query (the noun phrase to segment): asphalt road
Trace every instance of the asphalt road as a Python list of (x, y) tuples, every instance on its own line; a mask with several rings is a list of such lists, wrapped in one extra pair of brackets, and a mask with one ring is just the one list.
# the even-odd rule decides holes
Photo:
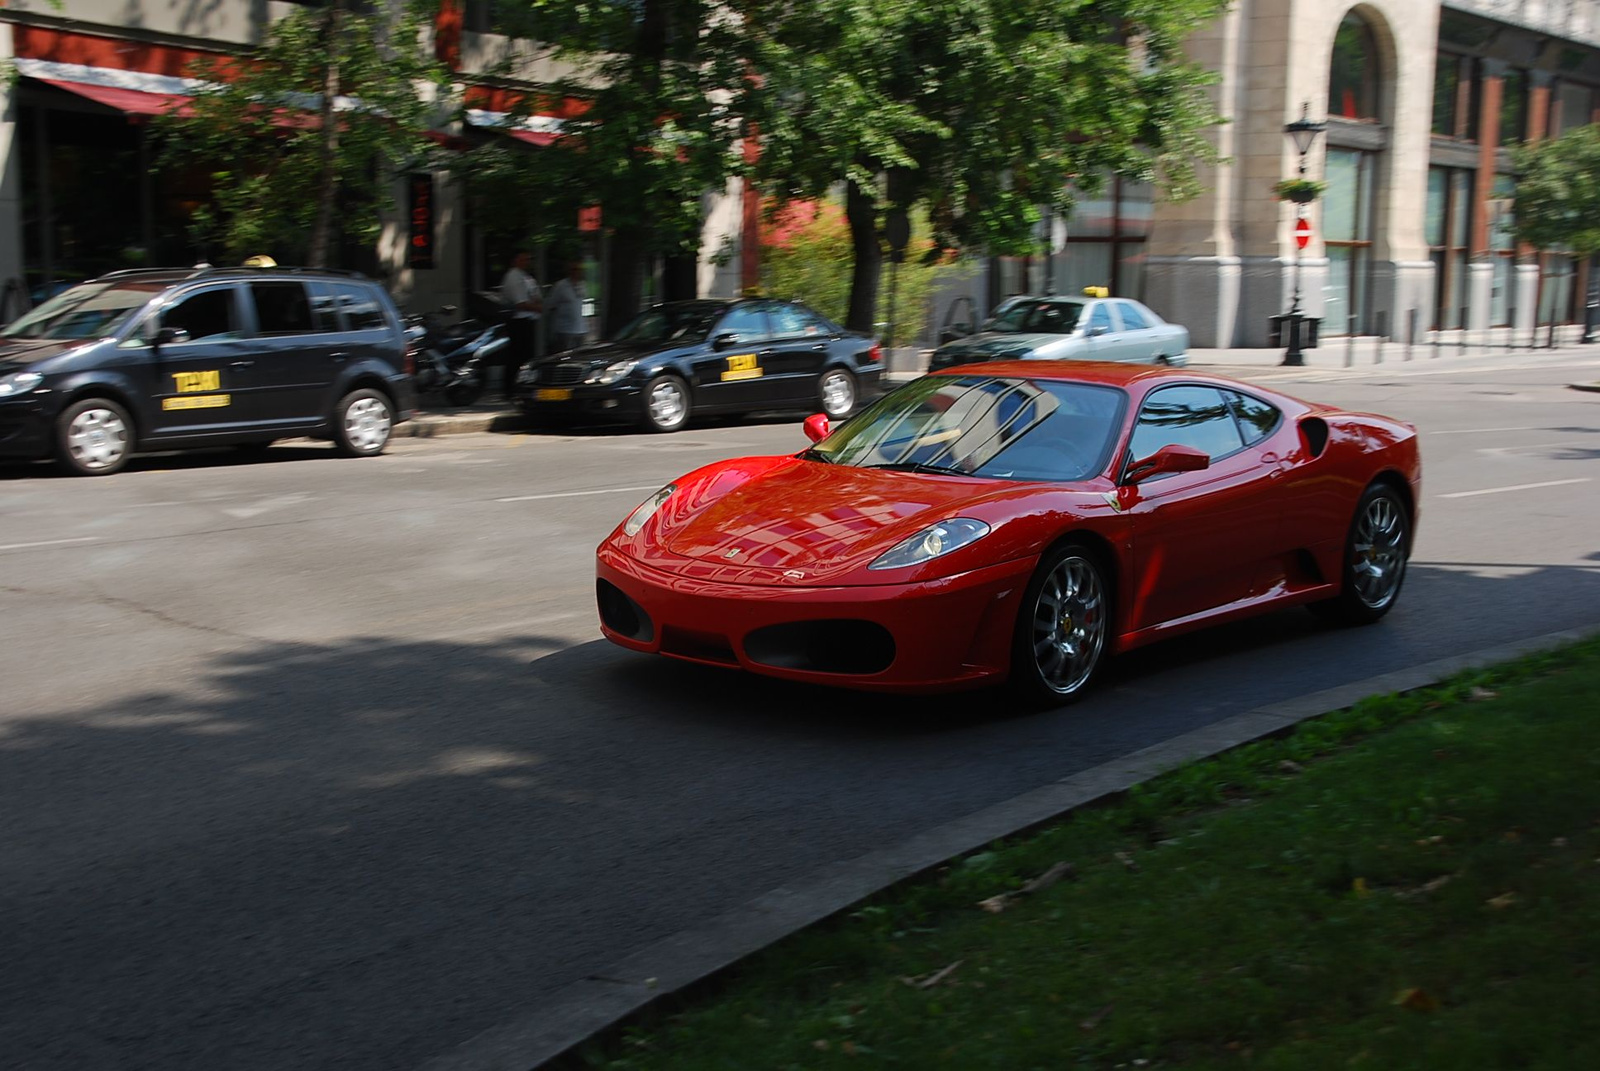
[(690, 467), (729, 454), (787, 451), (804, 445), (796, 420), (700, 427), (667, 438), (615, 432), (565, 436), (478, 435), (398, 442), (385, 458), (343, 461), (322, 446), (282, 446), (251, 462), (225, 452), (145, 458), (116, 478), (71, 481), (22, 465), (0, 470), (0, 1065), (22, 1069), (386, 1069), (417, 1066), (639, 947), (791, 880), (1165, 738), (1259, 705), (1456, 653), (1600, 621), (1600, 396), (1563, 389), (1568, 380), (1600, 376), (1593, 359), (1576, 368), (1398, 368), (1361, 374), (1260, 374), (1292, 393), (1409, 418), (1423, 430), (1426, 492), (1415, 559), (1399, 609), (1375, 628), (1331, 632), (1298, 610), (1145, 649), (1119, 662), (1098, 692), (1067, 712), (1018, 716), (995, 694), (898, 701), (797, 687), (630, 654), (600, 641), (592, 610), (592, 547), (647, 492)]

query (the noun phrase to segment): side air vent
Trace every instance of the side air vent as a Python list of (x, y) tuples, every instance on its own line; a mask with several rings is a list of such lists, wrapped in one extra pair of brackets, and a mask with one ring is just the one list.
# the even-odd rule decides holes
[(1325, 421), (1319, 417), (1311, 416), (1300, 420), (1299, 427), (1302, 437), (1312, 458), (1319, 457), (1325, 450), (1329, 436), (1329, 430)]

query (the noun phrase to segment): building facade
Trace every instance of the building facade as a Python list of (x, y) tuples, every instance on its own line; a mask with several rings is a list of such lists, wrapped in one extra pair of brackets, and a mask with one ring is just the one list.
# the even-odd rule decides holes
[(1404, 340), (1414, 330), (1519, 326), (1580, 318), (1588, 271), (1570, 256), (1518, 249), (1510, 237), (1510, 201), (1515, 189), (1512, 149), (1595, 121), (1600, 89), (1600, 0), (1264, 0), (1236, 0), (1229, 13), (1190, 42), (1191, 55), (1220, 74), (1214, 98), (1227, 123), (1215, 133), (1225, 164), (1207, 170), (1205, 196), (1183, 204), (1155, 203), (1137, 286), (1147, 302), (1171, 319), (1188, 324), (1197, 346), (1265, 345), (1271, 316), (1289, 308), (1295, 284), (1294, 206), (1274, 200), (1273, 184), (1296, 174), (1301, 159), (1284, 127), (1305, 113), (1327, 126), (1307, 157), (1308, 175), (1328, 185), (1308, 213), (1314, 236), (1298, 260), (1302, 308), (1323, 320), (1323, 334), (1380, 334)]
[[(295, 8), (282, 0), (163, 0), (11, 0), (0, 8), (0, 121), (0, 323), (64, 284), (119, 268), (193, 263), (214, 253), (196, 242), (188, 223), (207, 192), (205, 175), (155, 168), (159, 153), (149, 120), (193, 91), (195, 62), (243, 50), (260, 42), (269, 24)], [(448, 171), (396, 177), (394, 201), (375, 248), (344, 248), (341, 262), (382, 278), (403, 307), (418, 311), (463, 301), (468, 292), (496, 287), (513, 250), (471, 218), (470, 203)], [(540, 153), (560, 127), (560, 116), (536, 116), (513, 123), (506, 117), (522, 93), (546, 85), (570, 73), (548, 50), (501, 33), (492, 0), (445, 4), (430, 45), (447, 52), (467, 107), (464, 121), (441, 134), (507, 138), (537, 174)], [(740, 241), (749, 198), (738, 182), (703, 198), (706, 227), (696, 283), (701, 293), (731, 295), (750, 282)], [(599, 208), (574, 218), (562, 254), (578, 249), (589, 264), (590, 293), (599, 297), (608, 250)], [(541, 282), (560, 277), (562, 265), (542, 264)], [(659, 278), (645, 281), (646, 299), (659, 293)]]

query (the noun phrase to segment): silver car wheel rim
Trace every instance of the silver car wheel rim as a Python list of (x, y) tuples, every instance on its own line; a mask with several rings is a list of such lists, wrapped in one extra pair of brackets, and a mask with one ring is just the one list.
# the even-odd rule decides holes
[(366, 397), (357, 400), (349, 406), (345, 414), (344, 427), (347, 439), (357, 450), (368, 451), (378, 448), (386, 442), (389, 435), (391, 422), (387, 406), (377, 399)]
[(672, 381), (662, 381), (653, 386), (650, 392), (649, 407), (652, 420), (660, 427), (674, 427), (683, 420), (685, 413), (685, 402), (682, 390)]
[(1088, 560), (1072, 555), (1059, 562), (1045, 579), (1033, 608), (1032, 639), (1035, 662), (1044, 684), (1057, 694), (1068, 695), (1082, 687), (1094, 670), (1103, 649), (1106, 625), (1104, 594), (1098, 572)]
[(853, 404), (854, 394), (852, 384), (846, 375), (836, 371), (824, 376), (821, 386), (821, 394), (824, 411), (831, 417), (839, 416), (849, 411)]
[(69, 424), (67, 438), (69, 451), (75, 463), (88, 470), (100, 470), (115, 465), (127, 451), (127, 425), (115, 411), (104, 408), (90, 408), (76, 415)]
[(1373, 610), (1382, 609), (1394, 599), (1403, 578), (1406, 562), (1405, 515), (1393, 497), (1386, 494), (1377, 496), (1370, 501), (1358, 522), (1351, 552), (1353, 581), (1356, 595), (1363, 605)]

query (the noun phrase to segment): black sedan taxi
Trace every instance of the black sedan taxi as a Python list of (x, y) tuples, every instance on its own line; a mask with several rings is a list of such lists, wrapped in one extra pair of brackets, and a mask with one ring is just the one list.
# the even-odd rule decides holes
[(883, 350), (872, 338), (846, 330), (799, 303), (766, 299), (700, 300), (661, 304), (644, 311), (610, 339), (536, 362), (519, 373), (515, 398), (518, 408), (537, 421), (611, 420), (637, 422), (649, 431), (670, 432), (685, 426), (692, 414), (727, 414), (811, 407), (836, 419), (851, 414), (861, 400), (879, 392)]

